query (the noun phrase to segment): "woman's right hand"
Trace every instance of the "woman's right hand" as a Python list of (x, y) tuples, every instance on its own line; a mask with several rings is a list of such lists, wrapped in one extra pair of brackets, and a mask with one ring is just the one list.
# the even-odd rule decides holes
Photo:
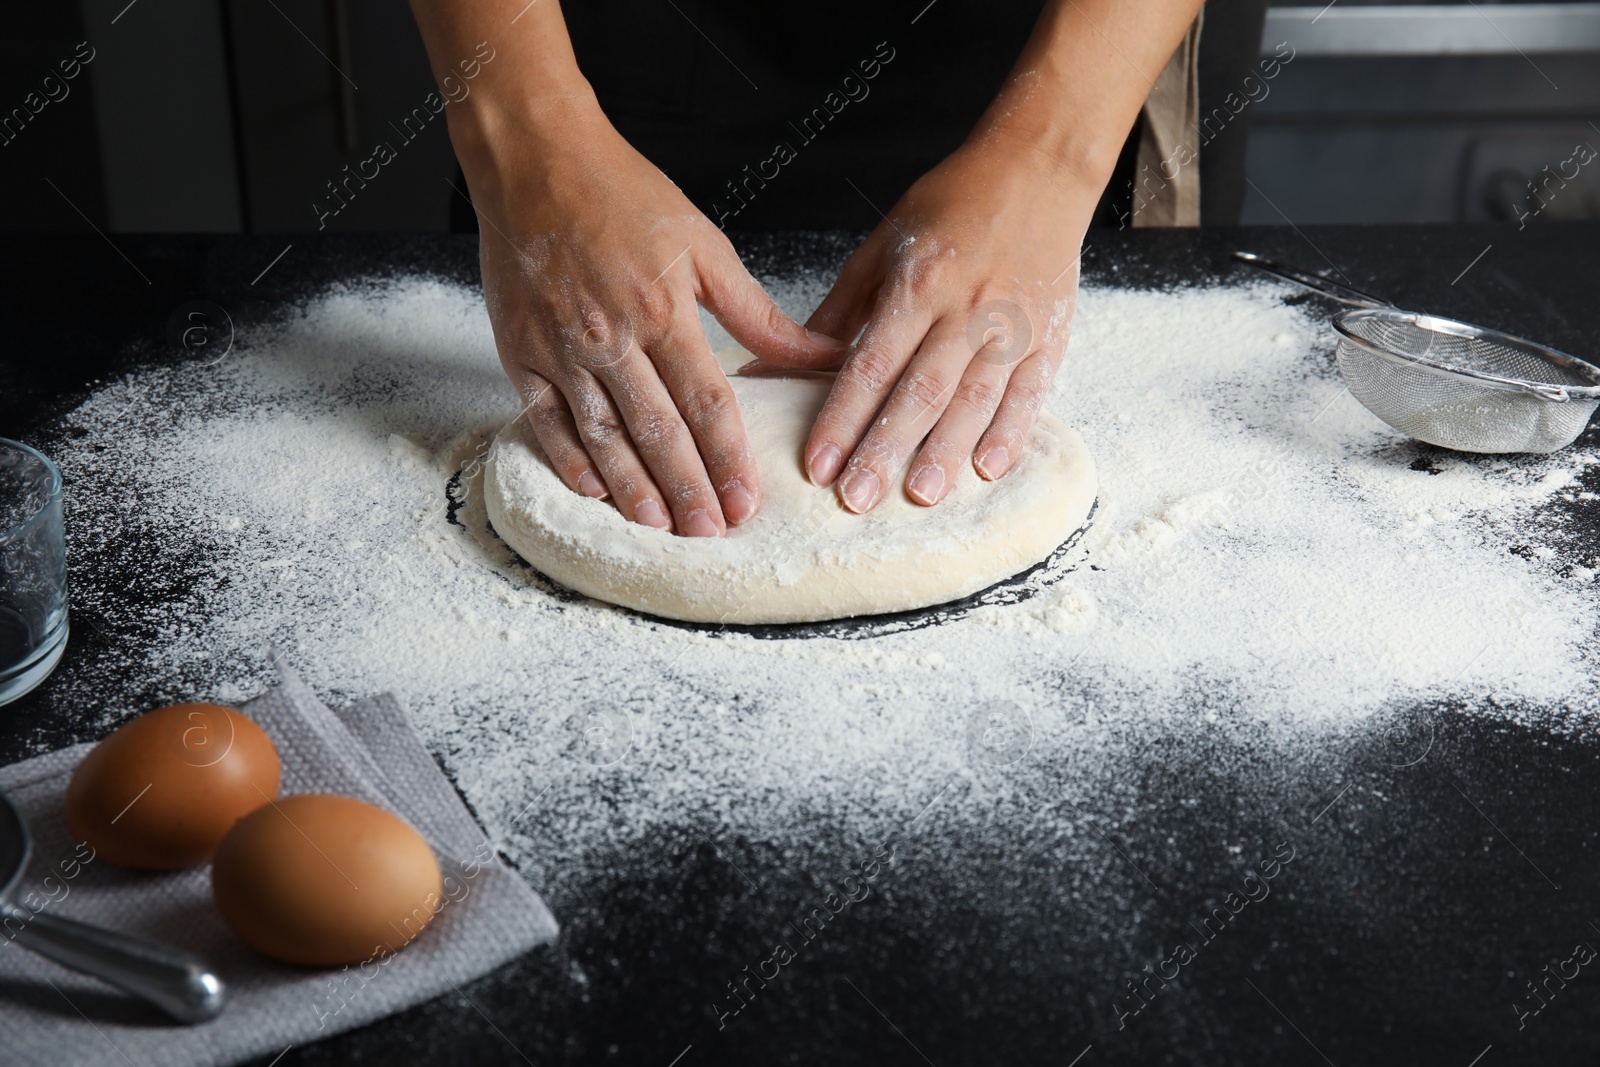
[(587, 92), (539, 100), (536, 114), (505, 115), (480, 106), (450, 125), (480, 220), (480, 256), (484, 293), (502, 366), (520, 393), (534, 433), (562, 480), (578, 493), (611, 500), (628, 520), (690, 536), (718, 536), (757, 513), (761, 484), (733, 394), (701, 328), (696, 305), (704, 305), (738, 342), (757, 356), (786, 364), (813, 363), (842, 346), (786, 318), (743, 266), (728, 239), (663, 174), (623, 140)]

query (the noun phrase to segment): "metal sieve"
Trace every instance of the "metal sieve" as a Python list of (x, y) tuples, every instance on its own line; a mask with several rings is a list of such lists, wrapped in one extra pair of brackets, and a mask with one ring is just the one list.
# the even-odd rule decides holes
[(1407, 311), (1352, 287), (1245, 252), (1235, 252), (1234, 258), (1358, 309), (1337, 313), (1332, 323), (1339, 336), (1336, 365), (1352, 395), (1379, 418), (1408, 436), (1449, 449), (1478, 453), (1551, 452), (1569, 445), (1583, 430), (1600, 400), (1600, 368), (1546, 346), (1460, 321)]

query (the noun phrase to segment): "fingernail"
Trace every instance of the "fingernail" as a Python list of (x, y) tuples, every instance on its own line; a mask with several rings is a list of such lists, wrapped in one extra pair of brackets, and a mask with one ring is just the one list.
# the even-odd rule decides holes
[(648, 526), (659, 529), (668, 529), (671, 524), (668, 516), (661, 506), (655, 500), (647, 498), (637, 505), (635, 509), (635, 521)]
[(695, 537), (720, 537), (720, 532), (706, 510), (696, 510), (689, 513), (685, 520), (684, 527), (684, 536)]
[(836, 338), (812, 330), (806, 329), (805, 331), (809, 339), (820, 347), (831, 349), (838, 349), (844, 347), (844, 342)]
[(831, 483), (838, 473), (843, 459), (840, 449), (831, 443), (820, 448), (813, 457), (809, 467), (809, 477), (814, 485), (825, 486)]
[(751, 371), (760, 367), (763, 362), (759, 359), (754, 359), (738, 367), (735, 373), (739, 375), (743, 375)]
[(987, 451), (976, 461), (975, 465), (979, 473), (988, 480), (994, 480), (1005, 474), (1009, 466), (1009, 456), (1003, 447), (996, 446)]
[(847, 507), (858, 514), (867, 511), (875, 502), (879, 486), (879, 479), (872, 471), (864, 469), (860, 469), (851, 473), (842, 485), (842, 493)]
[(578, 490), (582, 495), (597, 499), (605, 499), (609, 494), (605, 484), (591, 471), (584, 471), (578, 480), (577, 486)]
[(909, 492), (915, 499), (924, 504), (931, 505), (937, 502), (945, 482), (945, 474), (938, 465), (929, 465), (922, 468), (914, 474), (908, 485)]
[(747, 490), (742, 482), (735, 480), (725, 487), (721, 496), (722, 510), (727, 521), (734, 524), (742, 523), (754, 514), (756, 507), (753, 495)]

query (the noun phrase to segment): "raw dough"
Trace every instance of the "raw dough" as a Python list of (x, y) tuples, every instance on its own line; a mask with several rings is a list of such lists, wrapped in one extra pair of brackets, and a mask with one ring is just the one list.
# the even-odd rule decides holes
[(982, 590), (1043, 560), (1083, 524), (1096, 494), (1093, 462), (1079, 435), (1055, 418), (1042, 414), (1016, 469), (995, 483), (981, 480), (967, 464), (946, 500), (931, 509), (910, 502), (899, 477), (882, 502), (864, 517), (851, 514), (838, 504), (833, 488), (815, 488), (802, 474), (801, 452), (832, 377), (748, 378), (731, 373), (751, 356), (737, 349), (717, 354), (736, 394), (762, 480), (762, 503), (758, 516), (719, 539), (682, 537), (626, 521), (610, 503), (581, 496), (561, 484), (522, 418), (500, 432), (489, 456), (484, 482), (487, 513), (497, 533), (528, 562), (557, 582), (587, 595), (651, 614), (689, 621), (740, 624), (816, 621), (907, 610), (955, 600)]

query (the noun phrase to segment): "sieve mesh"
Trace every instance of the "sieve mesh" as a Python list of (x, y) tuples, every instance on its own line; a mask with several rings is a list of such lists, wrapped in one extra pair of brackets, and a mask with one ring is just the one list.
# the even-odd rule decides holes
[(1544, 346), (1470, 324), (1401, 310), (1379, 297), (1323, 275), (1308, 272), (1247, 252), (1235, 251), (1232, 258), (1360, 310), (1341, 312), (1332, 322), (1340, 335), (1335, 358), (1352, 396), (1401, 433), (1444, 447), (1471, 452), (1551, 452), (1570, 444), (1583, 431), (1600, 399), (1600, 368)]
[[(1335, 319), (1342, 335), (1335, 353), (1339, 368), (1353, 396), (1391, 426), (1415, 438), (1444, 447), (1471, 452), (1549, 452), (1566, 446), (1581, 433), (1600, 399), (1600, 372), (1588, 364), (1518, 339), (1447, 320), (1386, 309), (1344, 312)], [(1541, 387), (1566, 387), (1569, 396), (1565, 401), (1535, 392)], [(1371, 351), (1352, 336), (1388, 354)]]
[(1422, 359), (1462, 372), (1525, 380), (1533, 383), (1570, 386), (1592, 386), (1600, 383), (1582, 372), (1579, 365), (1561, 365), (1540, 354), (1529, 346), (1515, 346), (1484, 331), (1472, 337), (1445, 331), (1451, 321), (1401, 314), (1347, 316), (1344, 323), (1349, 332), (1388, 352), (1412, 359)]

